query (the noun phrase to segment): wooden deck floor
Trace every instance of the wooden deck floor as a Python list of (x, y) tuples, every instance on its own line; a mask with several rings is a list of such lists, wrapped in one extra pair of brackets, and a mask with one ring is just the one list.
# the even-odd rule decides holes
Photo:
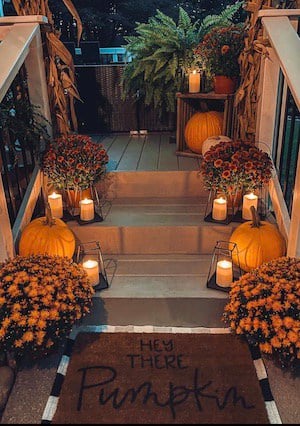
[(109, 156), (109, 163), (107, 169), (109, 171), (174, 171), (199, 170), (199, 160), (195, 158), (176, 156), (176, 143), (170, 143), (170, 134), (162, 133), (154, 133), (144, 136), (132, 136), (128, 134), (91, 135), (93, 140), (102, 143), (107, 151)]

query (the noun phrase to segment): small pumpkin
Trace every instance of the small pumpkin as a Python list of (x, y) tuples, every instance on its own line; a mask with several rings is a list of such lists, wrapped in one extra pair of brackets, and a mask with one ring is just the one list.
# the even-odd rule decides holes
[(238, 226), (233, 232), (230, 239), (233, 242), (237, 244), (238, 256), (235, 252), (233, 255), (233, 262), (238, 265), (238, 258), (240, 266), (244, 271), (248, 272), (258, 267), (262, 264), (285, 255), (286, 249), (286, 244), (284, 238), (276, 226), (266, 221), (260, 221), (258, 214), (255, 208), (252, 205), (251, 209), (252, 215), (252, 222), (248, 221)]
[(24, 229), (21, 235), (19, 243), (19, 253), (21, 256), (25, 256), (41, 254), (56, 255), (64, 257), (72, 258), (75, 250), (75, 238), (73, 233), (65, 222), (60, 219), (52, 217), (51, 210), (48, 204), (46, 208), (46, 216), (35, 219), (28, 224)]
[(232, 140), (232, 139), (224, 135), (220, 135), (216, 136), (211, 136), (209, 137), (203, 142), (202, 147), (202, 155), (204, 156), (207, 151), (213, 146), (214, 146), (220, 143), (221, 142), (231, 142)]
[(205, 140), (209, 137), (219, 135), (222, 133), (223, 118), (223, 114), (219, 112), (215, 111), (209, 111), (205, 112), (197, 112), (191, 116), (187, 123), (185, 127), (185, 140), (188, 147), (195, 153), (202, 154), (202, 145)]

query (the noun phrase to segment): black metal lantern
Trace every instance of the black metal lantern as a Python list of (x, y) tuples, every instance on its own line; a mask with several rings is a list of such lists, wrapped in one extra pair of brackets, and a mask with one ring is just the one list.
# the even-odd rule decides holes
[(209, 194), (205, 212), (204, 221), (222, 224), (228, 224), (233, 221), (239, 216), (241, 209), (241, 191), (237, 191), (231, 194), (223, 193), (216, 191), (210, 190)]
[(103, 205), (100, 198), (96, 187), (93, 185), (87, 189), (89, 190), (83, 190), (79, 189), (75, 190), (68, 190), (64, 191), (64, 212), (63, 219), (66, 221), (71, 220), (75, 220), (81, 225), (85, 225), (90, 223), (99, 222), (103, 221), (102, 205)]
[(213, 252), (212, 257), (207, 280), (207, 287), (213, 289), (220, 290), (228, 293), (230, 289), (233, 282), (239, 279), (242, 274), (239, 258), (238, 251), (236, 243), (221, 240), (216, 242)]
[(99, 241), (92, 241), (84, 243), (78, 245), (76, 260), (76, 262), (81, 264), (86, 271), (90, 280), (91, 284), (97, 292), (98, 291), (108, 288), (109, 286), (107, 275), (105, 267), (102, 253), (101, 248)]

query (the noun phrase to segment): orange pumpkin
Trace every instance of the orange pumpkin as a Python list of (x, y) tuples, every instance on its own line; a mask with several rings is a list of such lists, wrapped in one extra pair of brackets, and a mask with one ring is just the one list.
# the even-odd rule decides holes
[(234, 252), (233, 261), (237, 265), (239, 260), (240, 266), (244, 271), (248, 272), (260, 266), (261, 264), (285, 255), (286, 249), (286, 245), (285, 240), (276, 226), (266, 221), (260, 221), (257, 213), (254, 207), (251, 207), (253, 219), (238, 226), (233, 232), (229, 240), (237, 244), (238, 256)]
[(19, 243), (19, 254), (22, 256), (26, 256), (40, 254), (58, 255), (59, 256), (72, 258), (75, 250), (75, 238), (73, 233), (67, 225), (67, 224), (60, 219), (52, 217), (50, 208), (46, 207), (46, 216), (35, 219), (26, 226), (25, 227), (21, 235)]
[(205, 140), (210, 137), (222, 134), (223, 114), (219, 112), (215, 111), (209, 111), (207, 112), (198, 112), (193, 115), (188, 121), (185, 127), (185, 140), (188, 147), (194, 152), (200, 154), (202, 153), (202, 145)]

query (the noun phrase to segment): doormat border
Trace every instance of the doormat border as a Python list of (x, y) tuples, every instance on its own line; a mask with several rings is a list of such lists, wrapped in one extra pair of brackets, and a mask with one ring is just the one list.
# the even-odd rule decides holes
[[(61, 360), (58, 367), (50, 395), (47, 401), (42, 417), (41, 424), (51, 424), (56, 411), (63, 382), (66, 375), (75, 340), (78, 334), (82, 332), (87, 333), (160, 333), (185, 334), (231, 334), (230, 328), (217, 328), (195, 327), (191, 328), (181, 327), (166, 327), (146, 325), (147, 326), (135, 326), (131, 325), (125, 326), (99, 325), (101, 326), (87, 326), (74, 329), (67, 340)], [(254, 346), (248, 345), (259, 382), (264, 400), (267, 413), (270, 424), (282, 424), (280, 416), (274, 399), (271, 390), (266, 370), (259, 348)]]

